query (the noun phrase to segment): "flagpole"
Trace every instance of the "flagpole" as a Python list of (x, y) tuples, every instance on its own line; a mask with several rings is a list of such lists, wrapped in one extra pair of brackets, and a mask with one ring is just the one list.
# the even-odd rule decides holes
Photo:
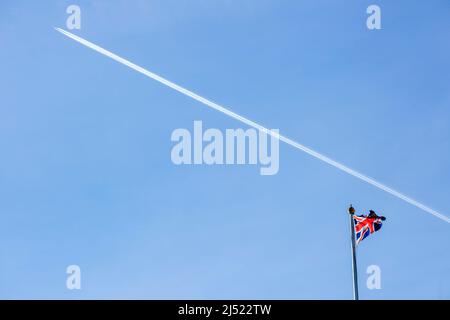
[(353, 296), (354, 300), (359, 300), (358, 285), (357, 270), (356, 253), (355, 234), (354, 221), (353, 216), (355, 212), (355, 209), (354, 209), (351, 204), (348, 210), (350, 222), (351, 236), (351, 240), (352, 262), (353, 284)]

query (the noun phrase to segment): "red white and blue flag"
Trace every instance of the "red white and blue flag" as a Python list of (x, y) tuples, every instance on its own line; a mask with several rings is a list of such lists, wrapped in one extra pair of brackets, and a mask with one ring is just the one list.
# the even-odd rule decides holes
[(366, 238), (371, 234), (377, 231), (381, 228), (382, 224), (382, 220), (384, 220), (384, 217), (380, 217), (376, 215), (363, 216), (359, 216), (353, 215), (356, 240), (356, 244), (359, 244), (362, 240)]

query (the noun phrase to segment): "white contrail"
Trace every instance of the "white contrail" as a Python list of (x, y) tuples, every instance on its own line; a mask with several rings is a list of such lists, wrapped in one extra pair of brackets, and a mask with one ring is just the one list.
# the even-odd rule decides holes
[(192, 98), (245, 124), (264, 132), (298, 149), (303, 151), (316, 158), (372, 185), (403, 200), (450, 224), (450, 218), (405, 195), (375, 180), (344, 165), (284, 136), (270, 130), (250, 120), (235, 113), (224, 107), (194, 93), (172, 82), (133, 63), (109, 51), (82, 38), (60, 28), (54, 28), (59, 32), (76, 41), (92, 49), (153, 79), (179, 92)]

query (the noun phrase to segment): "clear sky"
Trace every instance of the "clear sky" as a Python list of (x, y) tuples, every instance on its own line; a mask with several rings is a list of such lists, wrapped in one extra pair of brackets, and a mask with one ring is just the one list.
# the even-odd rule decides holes
[[(205, 128), (247, 128), (242, 124), (86, 48), (55, 31), (53, 27), (66, 28), (66, 6), (77, 3), (81, 8), (81, 29), (72, 32), (262, 124), (350, 166), (426, 204), (443, 214), (450, 215), (450, 41), (450, 1), (444, 0), (425, 1), (251, 1), (211, 0), (107, 1), (1, 1), (0, 12), (0, 298), (94, 298), (207, 299), (230, 298), (279, 299), (351, 299), (351, 263), (347, 207), (351, 202), (361, 214), (373, 209), (388, 218), (381, 231), (363, 241), (358, 250), (360, 293), (362, 299), (450, 299), (450, 225), (400, 200), (287, 145), (280, 144), (280, 169), (276, 176), (260, 176), (258, 166), (175, 166), (170, 159), (172, 130), (179, 128), (192, 129), (194, 120), (202, 120)], [(372, 3), (381, 6), (382, 30), (367, 30), (366, 7)], [(82, 290), (66, 289), (66, 266), (74, 264), (80, 266)], [(366, 268), (372, 264), (381, 267), (381, 290), (366, 289)]]

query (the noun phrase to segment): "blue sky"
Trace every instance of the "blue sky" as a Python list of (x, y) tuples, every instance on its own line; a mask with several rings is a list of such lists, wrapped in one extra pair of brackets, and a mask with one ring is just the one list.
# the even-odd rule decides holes
[[(347, 205), (352, 202), (359, 213), (374, 209), (388, 218), (381, 231), (365, 240), (358, 249), (360, 296), (364, 299), (450, 299), (450, 225), (404, 202), (284, 144), (280, 144), (280, 171), (274, 176), (260, 176), (258, 166), (175, 166), (170, 159), (172, 130), (179, 128), (192, 128), (194, 120), (201, 120), (207, 128), (245, 128), (243, 125), (74, 42), (55, 31), (52, 27), (65, 27), (67, 1), (2, 1), (0, 8), (0, 197), (0, 298), (86, 299), (103, 298), (195, 299), (240, 298), (269, 299), (348, 299), (352, 298), (350, 249)], [(82, 29), (73, 32), (243, 115), (350, 166), (449, 216), (450, 172), (450, 61), (450, 2), (441, 0), (424, 3), (405, 1), (294, 1), (168, 0), (162, 1), (76, 1), (82, 11)], [(382, 30), (369, 31), (366, 27), (366, 7), (377, 3), (382, 9)], [(81, 266), (82, 290), (66, 289), (66, 266), (73, 264)], [(381, 290), (367, 290), (365, 269), (376, 263), (382, 270)]]

